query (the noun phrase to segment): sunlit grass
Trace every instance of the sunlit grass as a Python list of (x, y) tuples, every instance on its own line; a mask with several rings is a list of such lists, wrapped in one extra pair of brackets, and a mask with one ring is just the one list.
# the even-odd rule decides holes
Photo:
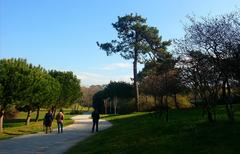
[[(29, 126), (26, 126), (25, 124), (27, 113), (25, 112), (20, 112), (16, 118), (14, 119), (4, 120), (4, 132), (2, 133), (0, 133), (0, 140), (9, 138), (21, 135), (27, 134), (31, 134), (43, 131), (43, 120), (44, 116), (47, 111), (43, 110), (40, 113), (38, 122), (35, 122), (36, 112), (33, 112), (31, 116), (31, 121)], [(73, 123), (73, 120), (69, 119), (74, 115), (71, 115), (69, 114), (70, 110), (64, 110), (65, 115), (64, 126), (66, 126)], [(53, 123), (53, 129), (56, 128), (57, 128), (56, 120), (54, 120)]]
[(69, 154), (90, 153), (111, 153), (116, 154), (121, 153), (137, 153), (139, 154), (144, 153), (183, 154), (201, 153), (203, 154), (207, 153), (216, 154), (228, 154), (239, 153), (240, 149), (239, 143), (238, 141), (240, 137), (240, 112), (239, 107), (235, 107), (235, 115), (236, 119), (235, 123), (228, 122), (224, 108), (220, 107), (217, 111), (217, 122), (213, 123), (209, 123), (206, 119), (206, 117), (202, 117), (202, 111), (198, 109), (171, 110), (169, 114), (169, 122), (165, 122), (163, 118), (158, 118), (156, 114), (152, 113), (135, 113), (128, 115), (119, 115), (101, 116), (113, 123), (112, 127), (97, 134), (84, 141), (79, 143), (68, 151)]

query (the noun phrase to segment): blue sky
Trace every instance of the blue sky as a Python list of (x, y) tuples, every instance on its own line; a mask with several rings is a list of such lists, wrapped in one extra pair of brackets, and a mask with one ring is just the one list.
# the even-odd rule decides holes
[(117, 22), (117, 16), (122, 16), (131, 13), (137, 13), (146, 18), (149, 25), (157, 27), (164, 40), (171, 39), (180, 38), (184, 35), (183, 24), (186, 20), (186, 15), (191, 14), (198, 16), (216, 15), (226, 13), (234, 10), (240, 7), (240, 0), (0, 0), (0, 58), (26, 58), (28, 62), (36, 65), (40, 65), (47, 69), (54, 69), (64, 71), (73, 71), (81, 80), (82, 85), (101, 84), (109, 83), (110, 80), (118, 80), (129, 81), (132, 76), (132, 60), (126, 61), (118, 55), (106, 56), (106, 52), (99, 50), (95, 41), (104, 42), (117, 38), (117, 34), (110, 23)]

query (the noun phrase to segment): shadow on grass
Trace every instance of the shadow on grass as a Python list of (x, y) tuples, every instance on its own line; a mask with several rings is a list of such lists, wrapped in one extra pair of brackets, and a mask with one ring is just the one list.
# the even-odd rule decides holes
[(5, 122), (3, 123), (16, 123), (25, 122), (27, 120), (23, 119), (7, 119), (3, 121)]
[(11, 135), (15, 135), (13, 136), (17, 135), (21, 135), (21, 133), (11, 132), (4, 132), (4, 134)]
[(25, 125), (25, 120), (23, 119), (7, 119), (3, 121), (5, 122), (3, 124), (4, 128), (16, 127)]
[[(26, 124), (26, 120), (24, 119), (8, 119), (4, 120), (4, 124), (3, 122), (5, 128), (16, 127), (20, 126), (24, 126)], [(32, 120), (29, 122), (33, 123), (37, 121), (34, 120), (36, 119), (30, 119)], [(42, 121), (43, 121), (43, 119), (39, 119), (37, 122)]]
[(6, 137), (2, 137), (1, 136), (0, 141), (3, 140), (9, 139), (13, 137), (7, 136)]
[(103, 118), (109, 118), (119, 116), (119, 114), (104, 114), (99, 117)]
[(213, 123), (209, 123), (206, 118), (201, 118), (201, 110), (195, 109), (191, 109), (187, 110), (169, 110), (169, 122), (158, 118), (154, 114), (156, 113), (135, 113), (128, 115), (118, 115), (120, 116), (112, 115), (104, 116), (104, 119), (109, 120), (113, 125), (112, 127), (96, 135), (95, 135), (71, 148), (67, 153), (79, 153), (83, 152), (90, 153), (112, 153), (116, 154), (121, 153), (166, 153), (190, 154), (195, 153), (199, 154), (208, 153), (216, 154), (220, 153), (233, 154), (240, 150), (239, 144), (238, 140), (240, 136), (240, 117), (236, 115), (236, 120), (234, 123), (230, 123), (225, 119), (217, 119), (217, 122)]
[(27, 130), (18, 130), (18, 132), (21, 132), (25, 134), (26, 132), (28, 134), (37, 133), (37, 131)]

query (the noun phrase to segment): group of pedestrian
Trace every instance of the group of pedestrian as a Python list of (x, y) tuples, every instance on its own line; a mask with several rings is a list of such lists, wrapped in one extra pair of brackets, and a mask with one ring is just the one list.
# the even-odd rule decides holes
[[(45, 127), (45, 131), (46, 135), (48, 132), (48, 128), (51, 134), (52, 131), (52, 123), (54, 118), (52, 113), (51, 110), (48, 110), (48, 111), (45, 115), (43, 123)], [(64, 114), (62, 109), (59, 109), (61, 110), (57, 113), (56, 118), (58, 129), (58, 133), (63, 133), (63, 126)]]
[[(48, 128), (51, 134), (52, 131), (52, 124), (54, 117), (53, 119), (53, 115), (51, 111), (52, 110), (48, 110), (48, 111), (45, 115), (43, 123), (45, 127), (45, 131), (46, 135), (48, 132)], [(100, 117), (98, 110), (95, 107), (94, 110), (91, 115), (93, 124), (92, 127), (92, 132), (93, 134), (96, 127), (96, 132), (98, 132), (98, 125)], [(64, 114), (62, 109), (60, 109), (60, 110), (56, 116), (56, 118), (58, 129), (58, 133), (63, 133), (63, 126)]]

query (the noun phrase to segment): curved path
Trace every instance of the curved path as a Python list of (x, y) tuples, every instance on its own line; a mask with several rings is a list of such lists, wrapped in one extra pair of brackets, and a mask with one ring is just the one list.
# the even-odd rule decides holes
[[(72, 117), (73, 121), (74, 119), (74, 124), (68, 126), (64, 128), (64, 132), (62, 134), (58, 134), (56, 129), (50, 134), (44, 134), (43, 132), (35, 134), (26, 135), (9, 139), (7, 140), (0, 141), (0, 154), (18, 154), (16, 153), (23, 154), (59, 154), (63, 153), (72, 146), (76, 144), (77, 142), (81, 141), (94, 134), (95, 133), (91, 133), (92, 121), (89, 117), (90, 117), (90, 113), (85, 113), (85, 114)], [(99, 131), (100, 131), (107, 128), (111, 126), (111, 123), (107, 121), (100, 119), (99, 124)]]

